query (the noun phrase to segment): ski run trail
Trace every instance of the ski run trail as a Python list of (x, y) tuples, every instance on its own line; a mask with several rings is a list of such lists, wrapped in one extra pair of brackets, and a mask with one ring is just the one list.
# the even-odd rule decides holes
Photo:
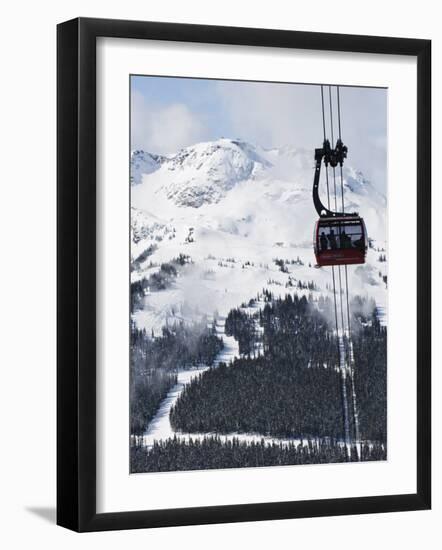
[[(194, 440), (201, 439), (210, 434), (186, 434), (174, 431), (170, 423), (170, 411), (178, 399), (184, 389), (185, 385), (189, 383), (211, 367), (206, 366), (184, 370), (178, 371), (178, 382), (169, 392), (166, 397), (162, 402), (156, 414), (149, 424), (146, 432), (143, 437), (143, 444), (148, 447), (152, 446), (154, 441), (165, 440), (175, 436), (181, 439), (188, 440), (191, 438)], [(223, 362), (227, 364), (239, 355), (238, 343), (233, 336), (227, 336), (224, 331), (225, 319), (219, 319), (216, 326), (217, 336), (223, 340), (224, 346), (213, 363), (215, 367)]]

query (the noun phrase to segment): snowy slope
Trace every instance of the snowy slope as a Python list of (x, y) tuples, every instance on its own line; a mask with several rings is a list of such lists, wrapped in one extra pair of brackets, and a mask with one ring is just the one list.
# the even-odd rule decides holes
[[(314, 281), (320, 292), (326, 293), (330, 278), (330, 269), (315, 269), (311, 240), (314, 222), (317, 216), (312, 203), (312, 187), (314, 167), (313, 152), (286, 147), (268, 150), (239, 140), (221, 139), (213, 142), (195, 144), (165, 158), (138, 150), (132, 154), (132, 244), (131, 253), (133, 260), (149, 249), (149, 257), (132, 271), (132, 280), (147, 278), (164, 262), (168, 262), (182, 254), (189, 255), (192, 261), (179, 269), (178, 276), (171, 287), (147, 294), (142, 309), (133, 314), (138, 326), (157, 329), (174, 318), (191, 320), (218, 310), (223, 316), (232, 308), (251, 298), (264, 287), (284, 295), (299, 281)], [(386, 249), (386, 200), (362, 174), (348, 164), (344, 168), (344, 198), (346, 210), (359, 212), (365, 219), (369, 234), (377, 248)], [(386, 304), (386, 288), (380, 275), (386, 274), (387, 263), (378, 261), (379, 251), (369, 250), (367, 265), (349, 269), (351, 292), (372, 295), (379, 303)], [(289, 262), (284, 273), (274, 261), (275, 257)], [(321, 182), (322, 198), (326, 204), (325, 177)], [(338, 206), (341, 202), (340, 181), (337, 171)], [(334, 188), (333, 172), (329, 171), (331, 192)]]

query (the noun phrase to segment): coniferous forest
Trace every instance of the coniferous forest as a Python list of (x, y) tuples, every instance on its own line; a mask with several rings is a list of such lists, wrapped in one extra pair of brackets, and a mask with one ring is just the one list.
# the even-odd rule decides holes
[[(329, 298), (291, 295), (276, 298), (266, 289), (259, 307), (232, 309), (226, 319), (225, 332), (237, 340), (241, 356), (230, 363), (210, 368), (186, 385), (170, 413), (170, 422), (175, 432), (207, 434), (251, 433), (278, 438), (309, 440), (309, 444), (246, 443), (235, 440), (224, 441), (216, 436), (183, 440), (177, 439), (157, 442), (149, 449), (137, 445), (131, 448), (131, 472), (337, 462), (345, 461), (343, 409), (337, 338), (333, 332), (333, 303)], [(222, 342), (215, 334), (215, 329), (189, 329), (182, 326), (164, 331), (160, 338), (151, 339), (139, 331), (133, 330), (133, 344), (138, 353), (132, 354), (134, 408), (131, 412), (133, 435), (142, 433), (168, 389), (175, 383), (174, 366), (201, 362), (210, 365), (221, 348)], [(374, 302), (357, 297), (351, 305), (353, 350), (355, 359), (354, 384), (356, 392), (363, 460), (381, 460), (386, 458), (386, 355), (387, 331), (377, 320)], [(350, 376), (346, 379), (349, 407), (353, 407)], [(137, 377), (146, 367), (151, 369), (141, 386)], [(188, 338), (196, 334), (198, 345), (189, 345)], [(349, 427), (354, 434), (353, 418)]]
[[(326, 318), (313, 301), (290, 295), (266, 304), (260, 315), (260, 322), (263, 326), (264, 356), (238, 358), (230, 366), (222, 365), (203, 374), (186, 387), (171, 412), (171, 423), (175, 430), (192, 433), (207, 432), (227, 433), (231, 432), (254, 433), (279, 437), (343, 437), (343, 419), (340, 387), (341, 379), (337, 364), (337, 343), (329, 328)], [(373, 316), (372, 322), (363, 324), (357, 319), (359, 327), (353, 337), (355, 358), (358, 366), (355, 382), (360, 418), (361, 438), (384, 443), (386, 439), (386, 380), (385, 376), (386, 352), (386, 332)], [(250, 325), (235, 315), (232, 330), (239, 341), (245, 341)], [(325, 300), (321, 307), (328, 309), (331, 305)]]

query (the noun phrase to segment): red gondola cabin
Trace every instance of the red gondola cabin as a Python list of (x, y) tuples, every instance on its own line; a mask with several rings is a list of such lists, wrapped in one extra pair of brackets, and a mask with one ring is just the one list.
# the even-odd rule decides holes
[(347, 215), (344, 217), (322, 217), (315, 223), (314, 240), (314, 251), (318, 267), (326, 266), (364, 264), (367, 250), (367, 234), (364, 221), (359, 215), (351, 216)]

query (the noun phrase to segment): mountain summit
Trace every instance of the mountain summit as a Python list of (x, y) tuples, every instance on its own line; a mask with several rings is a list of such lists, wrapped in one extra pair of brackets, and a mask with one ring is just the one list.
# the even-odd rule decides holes
[(240, 181), (251, 179), (271, 165), (254, 147), (240, 140), (221, 139), (216, 141), (201, 143), (184, 148), (175, 155), (168, 158), (162, 157), (159, 162), (158, 157), (145, 152), (136, 151), (131, 160), (132, 180), (133, 184), (141, 184), (143, 174), (150, 174), (161, 169), (161, 174), (155, 175), (166, 180), (164, 188), (167, 197), (177, 205), (198, 208), (205, 204), (217, 203)]

